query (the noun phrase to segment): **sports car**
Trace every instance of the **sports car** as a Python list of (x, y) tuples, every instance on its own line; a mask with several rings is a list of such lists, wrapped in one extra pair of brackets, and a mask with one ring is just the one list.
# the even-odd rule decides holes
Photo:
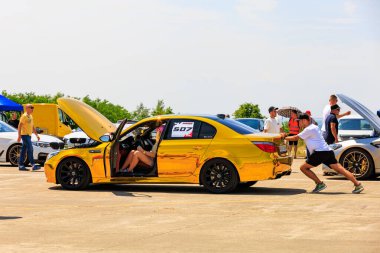
[[(349, 106), (368, 122), (374, 130), (373, 136), (369, 137), (356, 138), (329, 145), (333, 150), (338, 161), (348, 170), (354, 174), (357, 179), (365, 179), (373, 177), (380, 174), (380, 118), (374, 113), (362, 104), (355, 100), (342, 94), (337, 95), (341, 101)], [(325, 175), (336, 175), (335, 171), (324, 165), (322, 168)]]
[[(108, 183), (118, 184), (143, 183), (186, 183), (203, 185), (209, 191), (215, 193), (224, 193), (233, 191), (238, 187), (248, 187), (260, 180), (277, 179), (284, 175), (289, 175), (291, 171), (292, 158), (287, 155), (287, 150), (279, 134), (270, 134), (258, 133), (253, 129), (239, 122), (222, 116), (204, 115), (170, 115), (158, 116), (144, 119), (123, 130), (127, 120), (123, 121), (118, 128), (96, 110), (80, 101), (70, 98), (59, 98), (58, 104), (95, 143), (85, 144), (68, 149), (55, 152), (50, 154), (45, 164), (45, 172), (47, 181), (51, 183), (60, 184), (63, 188), (72, 190), (85, 189), (89, 184)], [(156, 143), (156, 138), (158, 146), (153, 166), (140, 164), (130, 173), (120, 171), (121, 167), (128, 154), (139, 146), (146, 150), (151, 150)], [(160, 137), (154, 138), (154, 134), (158, 124), (165, 127)]]

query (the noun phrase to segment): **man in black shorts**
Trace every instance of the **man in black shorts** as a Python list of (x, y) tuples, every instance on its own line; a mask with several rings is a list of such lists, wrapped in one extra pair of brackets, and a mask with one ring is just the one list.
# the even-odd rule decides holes
[(307, 114), (301, 114), (298, 118), (300, 125), (300, 127), (304, 127), (304, 130), (296, 136), (289, 136), (285, 138), (288, 141), (294, 141), (302, 138), (305, 142), (308, 149), (311, 154), (306, 161), (300, 168), (302, 172), (316, 183), (316, 188), (311, 192), (315, 193), (319, 192), (323, 190), (327, 187), (317, 176), (311, 169), (312, 168), (318, 166), (323, 163), (328, 166), (332, 169), (341, 174), (354, 183), (355, 188), (351, 193), (358, 193), (363, 192), (364, 188), (361, 183), (358, 182), (352, 173), (343, 168), (343, 166), (336, 161), (335, 155), (322, 136), (322, 134), (317, 126), (311, 123), (310, 118)]

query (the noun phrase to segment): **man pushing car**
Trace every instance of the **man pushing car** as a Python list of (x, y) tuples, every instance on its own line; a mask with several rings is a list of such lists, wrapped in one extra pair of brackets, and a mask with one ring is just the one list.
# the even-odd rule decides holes
[(305, 163), (301, 165), (300, 169), (305, 175), (311, 179), (316, 183), (316, 188), (311, 192), (315, 193), (319, 192), (323, 190), (327, 187), (325, 183), (323, 183), (311, 169), (312, 168), (318, 166), (323, 163), (328, 166), (332, 169), (341, 174), (354, 183), (354, 189), (351, 193), (358, 193), (363, 192), (364, 188), (361, 183), (358, 182), (352, 173), (343, 168), (343, 166), (336, 161), (335, 155), (322, 136), (322, 134), (317, 125), (312, 124), (309, 115), (305, 114), (301, 114), (298, 118), (300, 126), (304, 128), (302, 132), (297, 135), (293, 136), (289, 136), (285, 138), (288, 141), (295, 141), (300, 138), (304, 140), (309, 151), (311, 155), (307, 159)]

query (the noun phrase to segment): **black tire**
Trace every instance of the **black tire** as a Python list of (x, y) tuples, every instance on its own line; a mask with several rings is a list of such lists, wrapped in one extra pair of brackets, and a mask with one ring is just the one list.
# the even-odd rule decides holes
[(222, 159), (214, 159), (207, 162), (203, 167), (201, 171), (201, 182), (205, 188), (209, 191), (213, 193), (226, 193), (234, 191), (237, 187), (239, 183), (239, 179), (238, 174), (235, 168), (231, 163), (226, 160)]
[(366, 179), (370, 178), (375, 175), (374, 167), (374, 163), (372, 158), (370, 154), (366, 151), (360, 148), (354, 148), (348, 150), (344, 152), (340, 159), (340, 162), (344, 168), (352, 173), (358, 179)]
[(249, 181), (247, 182), (239, 183), (237, 187), (240, 189), (246, 189), (256, 184), (258, 182), (256, 181)]
[(85, 189), (89, 184), (91, 180), (91, 177), (89, 169), (86, 163), (82, 160), (77, 158), (72, 157), (64, 160), (58, 165), (56, 174), (57, 178), (57, 182), (65, 189), (70, 190), (78, 190)]
[[(8, 149), (7, 154), (7, 160), (10, 162), (11, 166), (18, 166), (19, 164), (19, 159), (22, 145), (18, 144), (14, 144)], [(24, 162), (24, 166), (26, 166), (29, 164), (29, 160), (27, 156), (27, 154), (25, 154)]]

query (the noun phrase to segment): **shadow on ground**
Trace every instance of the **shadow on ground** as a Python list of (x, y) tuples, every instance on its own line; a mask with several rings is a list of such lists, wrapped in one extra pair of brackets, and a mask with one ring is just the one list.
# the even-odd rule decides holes
[(0, 216), (0, 220), (9, 220), (20, 219), (23, 217), (15, 216)]
[[(148, 192), (169, 193), (174, 194), (178, 193), (183, 194), (183, 193), (192, 194), (212, 194), (204, 188), (200, 186), (192, 185), (128, 185), (124, 185), (117, 184), (113, 185), (92, 185), (87, 189), (82, 191), (95, 192), (112, 192), (115, 196), (137, 197), (141, 195), (136, 196), (136, 192)], [(229, 195), (273, 195), (277, 196), (282, 195), (286, 196), (289, 195), (294, 195), (306, 193), (306, 189), (284, 188), (255, 187), (255, 186), (244, 189), (239, 189)], [(51, 190), (64, 191), (63, 187), (57, 186), (48, 188)]]

